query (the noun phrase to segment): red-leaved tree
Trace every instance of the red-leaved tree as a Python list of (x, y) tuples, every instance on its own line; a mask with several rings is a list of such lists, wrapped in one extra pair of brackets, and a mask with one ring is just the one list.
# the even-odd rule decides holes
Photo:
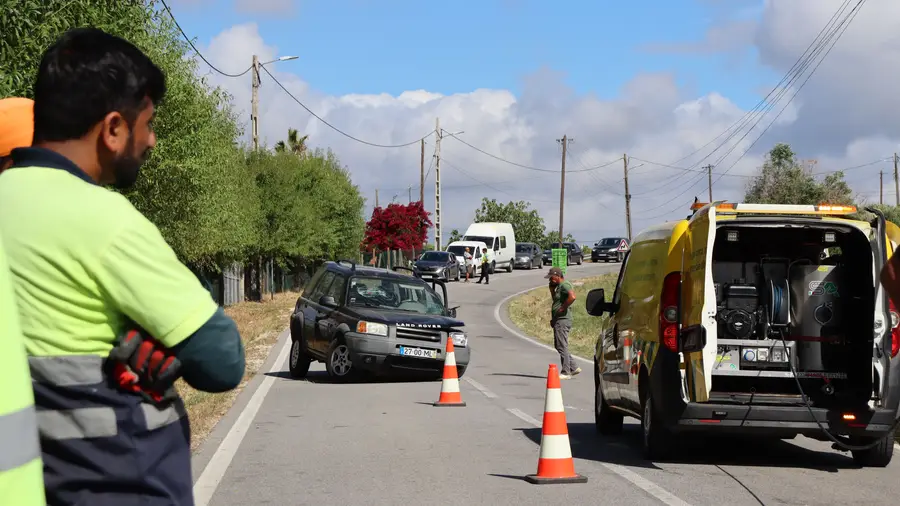
[(407, 205), (392, 203), (385, 208), (375, 207), (371, 218), (366, 225), (366, 232), (363, 246), (369, 251), (381, 251), (393, 249), (404, 250), (421, 248), (427, 237), (428, 230), (432, 225), (429, 215), (421, 202), (413, 202)]

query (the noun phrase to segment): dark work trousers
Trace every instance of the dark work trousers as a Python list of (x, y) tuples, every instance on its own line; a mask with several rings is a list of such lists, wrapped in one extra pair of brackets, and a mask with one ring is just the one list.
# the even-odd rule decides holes
[(481, 275), (477, 283), (480, 283), (485, 280), (485, 284), (489, 284), (489, 276), (490, 264), (482, 264)]
[(559, 352), (561, 363), (561, 368), (560, 373), (571, 375), (577, 368), (575, 361), (568, 349), (568, 336), (572, 326), (572, 319), (565, 318), (553, 321), (553, 328), (555, 349)]

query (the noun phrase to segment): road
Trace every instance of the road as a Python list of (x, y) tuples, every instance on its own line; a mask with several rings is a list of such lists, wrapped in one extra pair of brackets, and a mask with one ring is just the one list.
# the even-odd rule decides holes
[[(197, 454), (194, 464), (198, 506), (211, 505), (431, 504), (484, 505), (603, 504), (640, 505), (765, 505), (889, 504), (900, 494), (897, 460), (887, 469), (857, 469), (849, 455), (831, 450), (830, 445), (804, 438), (772, 442), (710, 441), (692, 446), (690, 457), (675, 463), (649, 463), (641, 459), (639, 421), (628, 418), (623, 438), (602, 438), (594, 433), (592, 367), (582, 362), (583, 374), (562, 384), (576, 471), (590, 479), (587, 484), (531, 485), (520, 478), (536, 471), (548, 364), (559, 362), (556, 353), (517, 334), (499, 305), (517, 292), (545, 284), (546, 269), (496, 274), (489, 285), (450, 283), (451, 305), (461, 305), (459, 316), (466, 322), (474, 359), (460, 385), (466, 408), (434, 408), (441, 382), (388, 381), (345, 385), (329, 383), (322, 364), (314, 364), (307, 380), (291, 380), (286, 373), (287, 335), (283, 335), (262, 370), (273, 371), (254, 379)], [(616, 270), (617, 264), (571, 266), (569, 280)]]

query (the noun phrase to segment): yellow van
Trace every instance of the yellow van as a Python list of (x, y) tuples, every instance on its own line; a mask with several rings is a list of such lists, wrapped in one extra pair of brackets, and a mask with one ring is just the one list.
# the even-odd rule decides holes
[(602, 289), (592, 290), (585, 299), (589, 315), (607, 315), (595, 348), (595, 422), (600, 434), (618, 434), (626, 415), (641, 419), (644, 455), (650, 459), (666, 458), (678, 433), (700, 431), (745, 434), (788, 439), (800, 435), (831, 442), (864, 466), (884, 467), (891, 461), (900, 397), (900, 315), (880, 285), (879, 274), (900, 240), (900, 230), (875, 209), (867, 209), (876, 216), (870, 223), (850, 217), (858, 212), (854, 206), (740, 204), (718, 202), (694, 204), (691, 217), (646, 229), (637, 236), (623, 261), (614, 293), (608, 302)]

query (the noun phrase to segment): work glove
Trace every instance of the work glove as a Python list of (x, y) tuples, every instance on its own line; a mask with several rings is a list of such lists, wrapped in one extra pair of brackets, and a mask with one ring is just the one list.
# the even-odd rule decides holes
[(113, 367), (112, 374), (115, 385), (123, 390), (139, 394), (147, 400), (156, 403), (161, 403), (178, 397), (173, 385), (180, 376), (181, 363), (171, 352), (155, 339), (144, 334), (140, 331), (132, 329), (125, 332), (119, 339), (107, 358)]

